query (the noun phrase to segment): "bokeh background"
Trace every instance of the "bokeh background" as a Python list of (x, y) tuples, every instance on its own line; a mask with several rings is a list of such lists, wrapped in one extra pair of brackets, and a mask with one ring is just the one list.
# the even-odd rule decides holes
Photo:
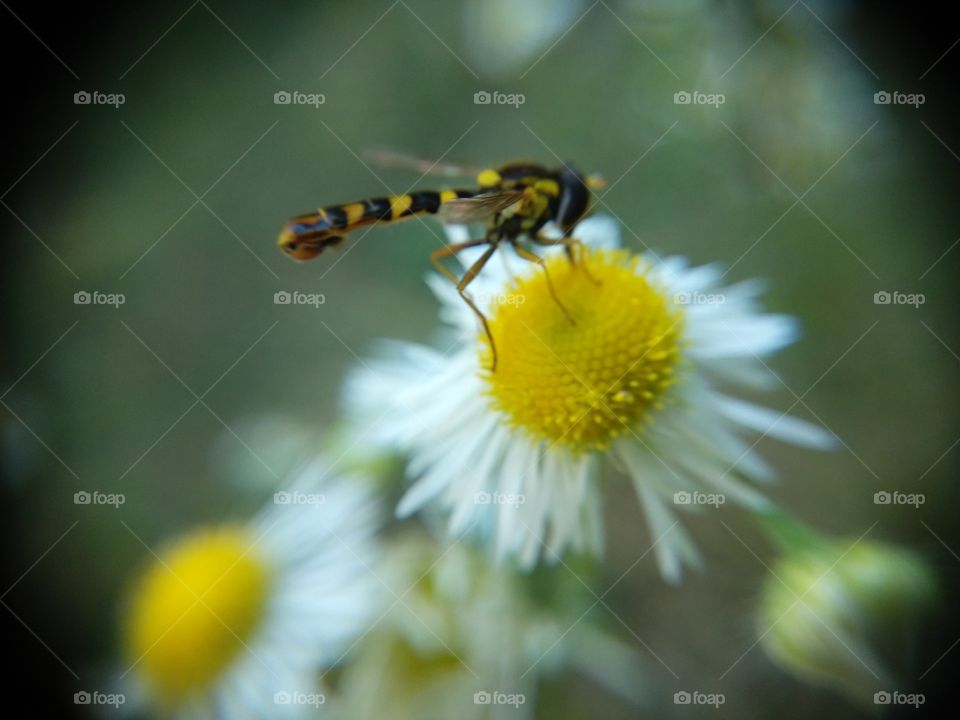
[[(954, 107), (959, 28), (949, 19), (894, 3), (587, 0), (458, 2), (183, 3), (66, 9), (12, 1), (0, 8), (5, 46), (16, 52), (6, 69), (6, 115), (16, 126), (4, 143), (0, 442), (4, 523), (3, 623), (8, 677), (36, 710), (73, 715), (72, 693), (116, 662), (118, 615), (124, 588), (152, 545), (201, 521), (249, 514), (284, 472), (336, 431), (343, 375), (384, 336), (427, 341), (436, 330), (435, 305), (422, 280), (441, 230), (416, 222), (374, 232), (339, 253), (299, 266), (277, 252), (274, 236), (285, 218), (321, 205), (411, 189), (419, 173), (366, 165), (364, 150), (382, 146), (428, 158), (490, 164), (526, 157), (552, 164), (566, 159), (609, 180), (597, 209), (620, 218), (628, 246), (731, 266), (729, 279), (766, 278), (769, 308), (799, 316), (805, 338), (771, 365), (785, 383), (766, 403), (828, 426), (843, 442), (839, 451), (822, 455), (761, 441), (762, 452), (783, 472), (773, 497), (824, 532), (897, 541), (921, 551), (941, 573), (945, 610), (908, 650), (928, 701), (951, 702), (960, 544), (956, 521), (958, 337), (954, 281), (960, 261), (957, 188), (960, 142)], [(623, 622), (598, 606), (592, 619), (629, 642), (639, 636), (681, 679), (648, 656), (653, 717), (688, 717), (698, 710), (672, 705), (673, 692), (690, 686), (725, 693), (727, 717), (856, 717), (859, 712), (831, 691), (801, 685), (771, 665), (754, 643), (754, 603), (771, 551), (749, 517), (730, 508), (688, 521), (708, 560), (680, 589), (664, 586), (650, 556), (631, 571), (607, 600)], [(597, 578), (598, 593), (614, 582), (649, 544), (630, 486), (613, 476), (607, 484), (608, 556)], [(538, 717), (635, 717), (636, 710), (574, 674), (544, 684)], [(874, 505), (879, 489), (925, 493), (923, 507)], [(74, 505), (74, 492), (123, 492), (120, 509)], [(294, 290), (326, 296), (320, 307), (276, 305), (273, 293)], [(77, 91), (124, 94), (120, 107), (74, 104)], [(123, 294), (121, 307), (74, 304), (79, 291)], [(522, 106), (474, 104), (478, 91), (523, 94)], [(675, 92), (723, 93), (722, 106), (676, 104)], [(923, 294), (923, 306), (874, 304), (879, 291)], [(875, 104), (877, 91), (923, 94), (922, 106)], [(279, 91), (323, 94), (320, 106), (274, 104)]]

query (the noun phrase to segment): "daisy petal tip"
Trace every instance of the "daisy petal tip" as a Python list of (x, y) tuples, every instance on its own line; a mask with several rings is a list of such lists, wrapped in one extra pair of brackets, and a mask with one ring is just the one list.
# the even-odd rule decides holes
[(419, 504), (412, 499), (409, 491), (401, 499), (398, 503), (394, 511), (394, 515), (397, 519), (402, 520), (407, 518), (416, 513), (419, 508)]
[(609, 249), (615, 249), (621, 247), (622, 243), (619, 223), (610, 215), (595, 215), (584, 220), (577, 226), (576, 235), (578, 239), (591, 247)]

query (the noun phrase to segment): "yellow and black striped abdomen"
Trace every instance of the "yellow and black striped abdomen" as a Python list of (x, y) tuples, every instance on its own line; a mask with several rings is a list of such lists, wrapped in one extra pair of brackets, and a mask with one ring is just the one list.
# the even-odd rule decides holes
[(373, 224), (394, 222), (416, 216), (437, 213), (443, 204), (456, 199), (474, 197), (478, 191), (466, 190), (446, 190), (442, 191), (420, 191), (408, 194), (373, 198), (362, 201), (324, 207), (315, 212), (297, 216), (283, 226), (278, 241), (279, 247), (296, 259), (304, 260), (316, 257), (325, 249), (342, 241), (349, 232)]

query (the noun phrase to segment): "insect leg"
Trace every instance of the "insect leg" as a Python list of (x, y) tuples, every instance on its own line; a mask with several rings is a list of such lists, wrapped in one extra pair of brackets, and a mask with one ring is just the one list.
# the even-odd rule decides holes
[(553, 300), (562, 311), (571, 325), (576, 325), (575, 321), (567, 309), (559, 299), (557, 295), (550, 275), (543, 259), (520, 245), (514, 243), (514, 248), (519, 257), (525, 260), (539, 265), (543, 271), (545, 276), (549, 292)]
[(579, 267), (590, 282), (598, 286), (603, 284), (591, 274), (583, 257), (585, 253), (585, 246), (583, 242), (576, 238), (565, 235), (560, 238), (552, 238), (539, 234), (532, 236), (532, 241), (539, 245), (548, 246), (563, 245), (566, 254), (571, 264)]
[(430, 260), (435, 269), (442, 274), (455, 285), (459, 284), (459, 279), (446, 267), (442, 264), (441, 260), (445, 258), (453, 256), (460, 251), (471, 247), (475, 247), (488, 243), (486, 239), (480, 240), (472, 240), (451, 245), (447, 245), (433, 250), (430, 254)]
[[(494, 339), (486, 318), (466, 291), (466, 287), (473, 281), (496, 250), (498, 246), (486, 239), (468, 241), (438, 248), (431, 252), (430, 258), (433, 266), (454, 283), (459, 294), (464, 301), (471, 309), (480, 321), (489, 342), (492, 355), (491, 372), (496, 370), (498, 358)], [(480, 257), (467, 270), (459, 280), (440, 262), (443, 258), (452, 256), (461, 250), (486, 244), (490, 245)]]

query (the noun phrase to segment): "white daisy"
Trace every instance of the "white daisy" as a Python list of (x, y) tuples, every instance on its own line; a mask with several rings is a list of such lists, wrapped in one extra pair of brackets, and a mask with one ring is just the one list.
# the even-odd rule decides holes
[(280, 492), (250, 523), (200, 528), (175, 541), (158, 555), (135, 583), (122, 632), (138, 690), (158, 714), (190, 718), (269, 718), (300, 715), (326, 702), (315, 683), (316, 669), (333, 664), (366, 627), (376, 609), (378, 583), (368, 567), (377, 557), (374, 535), (378, 524), (376, 508), (361, 479), (323, 480), (328, 471), (323, 461), (315, 461), (301, 473), (288, 491)]
[(420, 530), (400, 534), (385, 553), (379, 576), (396, 592), (397, 600), (364, 637), (338, 683), (338, 718), (390, 718), (396, 720), (427, 718), (478, 720), (494, 717), (531, 718), (536, 713), (538, 685), (544, 679), (572, 669), (586, 675), (620, 698), (637, 705), (642, 699), (639, 690), (649, 669), (633, 648), (604, 632), (585, 616), (594, 599), (572, 574), (521, 575), (509, 568), (492, 566), (488, 559), (464, 542), (443, 547)]
[(761, 433), (801, 446), (830, 447), (833, 437), (818, 427), (738, 399), (719, 388), (769, 388), (773, 379), (760, 360), (796, 340), (798, 327), (791, 317), (760, 313), (756, 300), (762, 287), (754, 281), (724, 287), (718, 266), (689, 267), (679, 256), (658, 260), (619, 249), (619, 228), (611, 218), (597, 217), (581, 223), (576, 234), (588, 245), (583, 259), (589, 272), (570, 264), (562, 252), (547, 253), (547, 264), (556, 294), (576, 322), (571, 324), (550, 294), (545, 274), (534, 265), (509, 268), (492, 261), (469, 289), (488, 318), (500, 360), (494, 373), (490, 371), (490, 349), (472, 314), (448, 282), (437, 276), (427, 280), (442, 304), (441, 317), (456, 330), (453, 348), (446, 353), (417, 344), (393, 343), (381, 359), (355, 372), (347, 386), (347, 401), (376, 442), (409, 455), (408, 475), (414, 482), (397, 507), (402, 517), (429, 505), (447, 512), (449, 533), (455, 536), (472, 529), (492, 538), (497, 559), (514, 556), (525, 569), (534, 566), (541, 555), (553, 562), (567, 550), (601, 552), (602, 540), (598, 472), (607, 458), (631, 477), (650, 526), (661, 571), (668, 580), (678, 580), (682, 562), (697, 560), (695, 549), (669, 509), (687, 493), (708, 491), (759, 509), (767, 501), (744, 480), (768, 480), (773, 474), (740, 433)]

